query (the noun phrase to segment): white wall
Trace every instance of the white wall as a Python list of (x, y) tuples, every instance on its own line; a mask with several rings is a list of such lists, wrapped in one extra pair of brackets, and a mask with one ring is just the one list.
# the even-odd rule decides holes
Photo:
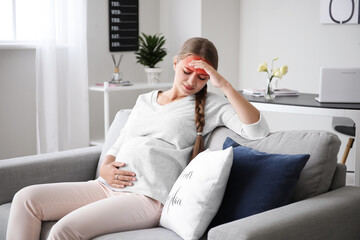
[[(360, 67), (360, 25), (324, 25), (320, 23), (320, 0), (305, 0), (301, 1), (295, 0), (272, 0), (268, 1), (258, 0), (240, 0), (240, 32), (239, 51), (240, 61), (239, 65), (240, 75), (240, 88), (264, 88), (266, 73), (257, 73), (257, 66), (264, 61), (269, 62), (275, 57), (279, 57), (278, 66), (285, 64), (289, 65), (289, 72), (279, 83), (279, 87), (297, 89), (302, 92), (318, 93), (319, 88), (320, 66), (337, 67)], [(272, 131), (292, 129), (315, 129), (332, 130), (331, 118), (323, 117), (306, 116), (294, 114), (264, 113), (270, 125)], [(353, 164), (354, 160), (352, 154), (348, 158), (350, 170), (353, 170)], [(343, 142), (340, 156), (347, 140), (347, 136), (339, 135)]]
[(201, 0), (186, 0), (178, 1), (160, 0), (160, 14), (159, 31), (165, 36), (166, 40), (166, 48), (168, 53), (161, 65), (163, 69), (162, 77), (162, 81), (172, 82), (174, 77), (173, 63), (173, 59), (177, 52), (180, 47), (184, 41), (191, 37), (201, 36)]
[[(225, 4), (221, 4), (216, 0), (188, 0), (176, 1), (160, 0), (160, 30), (165, 36), (167, 40), (168, 55), (164, 60), (163, 66), (164, 68), (164, 78), (171, 82), (174, 76), (172, 66), (173, 58), (184, 41), (192, 37), (205, 37), (212, 41), (215, 45), (219, 54), (219, 65), (218, 70), (234, 87), (238, 87), (238, 63), (239, 57), (236, 53), (238, 52), (239, 20), (239, 0), (227, 0)], [(210, 91), (221, 93), (220, 91), (208, 84)]]
[[(218, 70), (220, 74), (232, 84), (235, 88), (239, 88), (239, 72), (238, 68), (239, 64), (239, 54), (235, 54), (239, 52), (239, 0), (231, 0), (223, 1), (221, 5), (218, 0), (203, 0), (201, 13), (202, 19), (202, 36), (211, 40), (217, 48), (219, 56), (219, 65)], [(219, 94), (223, 94), (220, 90), (216, 89), (209, 84), (209, 91), (217, 92)]]
[[(114, 66), (112, 61), (111, 54), (115, 54), (117, 58), (122, 54), (124, 55), (120, 66), (120, 70), (123, 74), (123, 79), (133, 82), (146, 82), (146, 77), (144, 71), (144, 67), (136, 62), (134, 51), (128, 52), (110, 52), (108, 42), (108, 1), (88, 0), (88, 56), (89, 78), (89, 84), (93, 85), (97, 83), (111, 80), (112, 74), (114, 70)], [(148, 34), (154, 34), (159, 32), (159, 0), (139, 0), (139, 33), (144, 32)], [(90, 128), (90, 139), (93, 140), (104, 138), (103, 98), (103, 94), (99, 92), (90, 92), (89, 96)], [(110, 119), (112, 120), (118, 110), (125, 108), (132, 108), (138, 95), (147, 91), (147, 90), (137, 91), (133, 91), (110, 94)]]
[(240, 0), (240, 83), (241, 87), (264, 87), (265, 74), (256, 72), (257, 66), (264, 61), (270, 62), (274, 57), (279, 57), (278, 64), (285, 64), (289, 65), (289, 72), (280, 82), (279, 86), (294, 88), (303, 92), (318, 93), (318, 88), (320, 73), (320, 66), (339, 67), (360, 67), (360, 25), (324, 25), (320, 23), (320, 4), (321, 0), (304, 0), (300, 1), (294, 0), (272, 0), (268, 1), (258, 0)]

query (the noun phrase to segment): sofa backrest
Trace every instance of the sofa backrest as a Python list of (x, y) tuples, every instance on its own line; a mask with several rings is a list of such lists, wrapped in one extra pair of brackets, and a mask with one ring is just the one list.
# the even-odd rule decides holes
[[(221, 149), (226, 137), (230, 137), (240, 144), (257, 150), (269, 153), (292, 154), (310, 154), (310, 158), (304, 168), (297, 184), (293, 198), (293, 201), (297, 201), (321, 194), (328, 191), (331, 185), (337, 164), (337, 156), (341, 142), (335, 134), (325, 131), (284, 131), (272, 133), (267, 137), (262, 139), (253, 141), (245, 139), (234, 132), (224, 127), (219, 127), (211, 134), (205, 138), (206, 148), (213, 150), (217, 150)], [(102, 158), (117, 139), (131, 112), (130, 108), (119, 111), (116, 115), (107, 134), (100, 158), (96, 175), (99, 176), (99, 168), (102, 162)]]
[(96, 177), (99, 177), (99, 170), (103, 160), (103, 158), (107, 152), (115, 142), (119, 136), (121, 130), (124, 126), (131, 112), (131, 109), (122, 109), (116, 114), (107, 134), (105, 140), (99, 160), (99, 161), (96, 173)]
[(302, 172), (296, 187), (292, 201), (297, 201), (321, 194), (328, 191), (332, 183), (332, 181), (337, 165), (337, 156), (341, 142), (335, 134), (325, 131), (307, 131), (309, 130), (285, 131), (275, 132), (262, 139), (253, 141), (245, 139), (232, 131), (224, 127), (221, 127), (213, 131), (206, 144), (206, 147), (212, 150), (216, 150), (221, 149), (223, 143), (228, 136), (240, 144), (260, 151), (269, 153), (292, 154), (310, 154), (310, 157)]

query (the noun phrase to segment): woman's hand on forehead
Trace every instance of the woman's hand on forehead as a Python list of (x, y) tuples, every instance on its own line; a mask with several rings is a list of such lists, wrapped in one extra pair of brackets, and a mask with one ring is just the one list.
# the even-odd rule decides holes
[(193, 72), (194, 70), (197, 74), (201, 75), (210, 76), (211, 70), (213, 69), (206, 61), (202, 59), (194, 59), (189, 62), (188, 61), (188, 66), (190, 67)]
[(207, 75), (210, 77), (210, 81), (214, 87), (218, 88), (222, 88), (227, 82), (212, 66), (202, 59), (191, 60), (188, 64), (189, 66), (194, 68), (198, 72), (199, 72), (198, 74), (203, 74), (201, 73), (200, 73), (200, 70), (206, 73), (204, 74)]
[(185, 62), (185, 66), (192, 71), (196, 72), (198, 75), (202, 75), (209, 76), (209, 75), (203, 67), (199, 64), (196, 63), (206, 62), (205, 60), (197, 56), (189, 56), (184, 59)]

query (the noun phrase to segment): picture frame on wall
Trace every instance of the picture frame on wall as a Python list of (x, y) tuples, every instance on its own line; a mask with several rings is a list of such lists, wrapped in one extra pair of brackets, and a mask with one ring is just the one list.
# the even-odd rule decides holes
[(326, 24), (360, 24), (360, 0), (321, 0), (321, 23)]
[(139, 23), (139, 0), (109, 0), (109, 48), (110, 52), (127, 51), (134, 51), (138, 50)]

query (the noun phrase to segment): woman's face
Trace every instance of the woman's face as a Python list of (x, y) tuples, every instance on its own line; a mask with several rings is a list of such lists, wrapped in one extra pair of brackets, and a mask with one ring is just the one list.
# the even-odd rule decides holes
[(196, 69), (188, 65), (191, 61), (196, 60), (204, 60), (199, 57), (194, 55), (190, 55), (177, 62), (175, 59), (174, 63), (175, 75), (174, 84), (181, 93), (185, 95), (191, 95), (195, 94), (201, 90), (206, 84), (210, 76), (202, 69)]

